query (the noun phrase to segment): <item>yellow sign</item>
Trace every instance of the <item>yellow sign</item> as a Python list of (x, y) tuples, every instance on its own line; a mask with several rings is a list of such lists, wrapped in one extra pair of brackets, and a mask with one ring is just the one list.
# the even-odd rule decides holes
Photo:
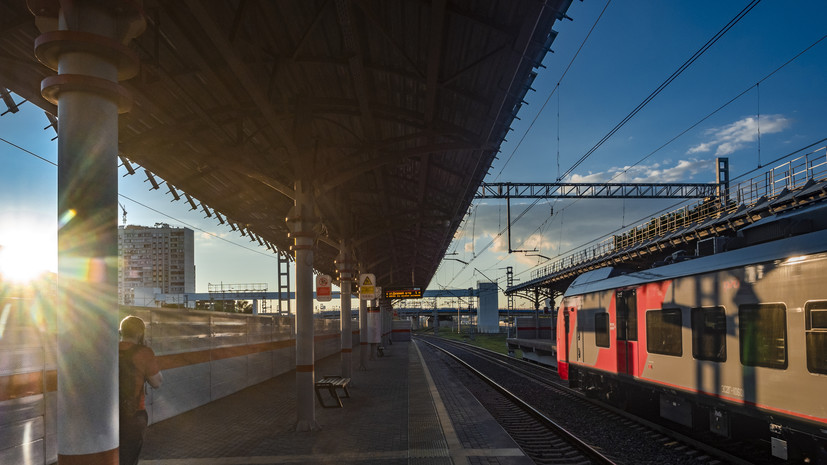
[(374, 274), (365, 273), (367, 274), (360, 274), (359, 279), (359, 291), (361, 300), (371, 300), (376, 298), (376, 290), (375, 285), (376, 279)]

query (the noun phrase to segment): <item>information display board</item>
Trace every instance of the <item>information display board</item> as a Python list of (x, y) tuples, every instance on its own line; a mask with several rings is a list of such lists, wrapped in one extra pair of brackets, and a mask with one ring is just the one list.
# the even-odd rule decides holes
[(408, 288), (395, 288), (385, 289), (383, 294), (384, 298), (389, 299), (415, 299), (422, 298), (423, 292), (421, 288), (417, 287), (410, 287)]

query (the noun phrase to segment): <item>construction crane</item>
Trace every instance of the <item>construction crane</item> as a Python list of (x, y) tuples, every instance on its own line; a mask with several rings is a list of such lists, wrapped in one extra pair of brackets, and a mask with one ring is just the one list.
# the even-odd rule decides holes
[(118, 203), (122, 210), (122, 222), (125, 227), (127, 223), (127, 212), (124, 206), (119, 201)]

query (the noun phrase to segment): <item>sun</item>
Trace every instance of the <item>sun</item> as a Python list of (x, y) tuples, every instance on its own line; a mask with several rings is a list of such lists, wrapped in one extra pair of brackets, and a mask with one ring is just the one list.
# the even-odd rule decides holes
[(56, 267), (56, 245), (52, 237), (51, 241), (48, 235), (25, 228), (11, 230), (0, 231), (0, 280), (20, 284), (29, 283), (38, 278), (48, 271), (53, 271)]

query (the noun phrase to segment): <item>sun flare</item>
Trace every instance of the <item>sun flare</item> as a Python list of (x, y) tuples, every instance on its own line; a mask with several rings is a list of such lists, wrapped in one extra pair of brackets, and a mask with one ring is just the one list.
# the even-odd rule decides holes
[(6, 231), (0, 234), (0, 281), (7, 281), (20, 284), (28, 283), (38, 278), (44, 273), (56, 269), (56, 254), (55, 247), (46, 235), (36, 233), (30, 230), (22, 229), (11, 231)]

